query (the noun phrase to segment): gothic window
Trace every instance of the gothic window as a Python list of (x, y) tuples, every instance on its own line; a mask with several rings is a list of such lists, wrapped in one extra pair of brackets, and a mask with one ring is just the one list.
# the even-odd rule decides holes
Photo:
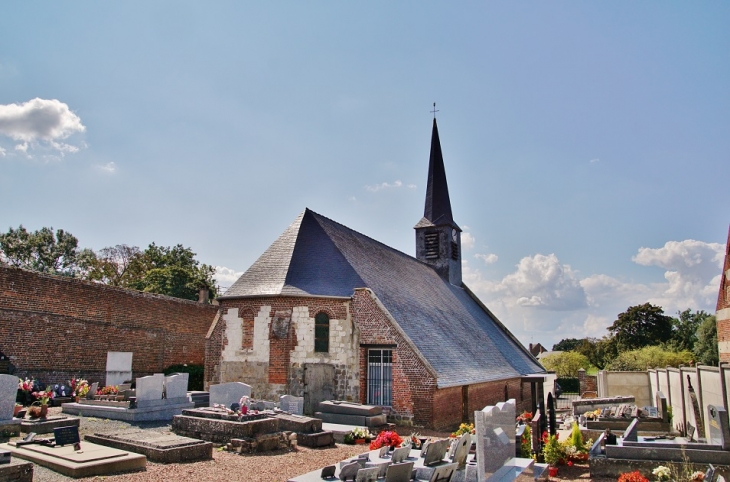
[(248, 349), (253, 348), (254, 321), (254, 314), (250, 312), (245, 312), (241, 315), (242, 323), (242, 338), (241, 349)]
[(368, 349), (367, 385), (368, 389), (367, 394), (367, 403), (371, 405), (392, 406), (392, 349)]
[(315, 317), (315, 333), (314, 352), (329, 352), (329, 317), (325, 312), (320, 312)]

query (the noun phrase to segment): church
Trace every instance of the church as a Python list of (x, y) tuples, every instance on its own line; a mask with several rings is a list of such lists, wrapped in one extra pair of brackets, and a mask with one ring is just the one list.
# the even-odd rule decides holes
[(400, 252), (306, 208), (242, 276), (218, 300), (221, 307), (206, 336), (206, 385), (240, 380), (252, 386), (253, 398), (275, 399), (284, 394), (305, 397), (305, 413), (312, 414), (320, 401), (335, 399), (382, 406), (390, 421), (447, 430), (473, 418), (473, 411), (514, 397), (519, 410), (532, 410), (541, 398), (545, 369), (462, 281), (461, 229), (453, 219), (437, 124), (434, 118), (432, 134), (424, 215), (415, 226), (416, 258)]

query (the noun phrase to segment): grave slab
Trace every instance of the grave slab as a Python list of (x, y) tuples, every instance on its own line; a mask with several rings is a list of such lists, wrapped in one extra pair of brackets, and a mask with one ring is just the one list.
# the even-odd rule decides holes
[(166, 463), (178, 463), (212, 459), (212, 443), (192, 438), (179, 436), (174, 433), (135, 429), (129, 429), (116, 432), (112, 434), (106, 433), (98, 433), (85, 436), (85, 440), (97, 444), (145, 455), (151, 462)]
[(351, 402), (328, 400), (319, 403), (318, 412), (347, 415), (374, 416), (382, 414), (382, 407), (369, 405), (365, 405)]
[(0, 374), (0, 421), (5, 421), (12, 420), (18, 388), (18, 377), (12, 375)]
[(0, 465), (0, 481), (5, 482), (33, 482), (34, 466), (32, 463), (17, 458), (15, 459), (11, 459), (10, 463)]
[[(85, 399), (82, 403), (70, 403), (62, 405), (62, 411), (67, 414), (88, 416), (133, 422), (148, 421), (159, 421), (170, 420), (176, 415), (181, 414), (183, 410), (194, 407), (193, 403), (188, 401), (187, 397), (183, 403), (170, 403), (172, 400), (150, 400), (146, 406), (133, 409), (127, 408), (129, 402), (113, 402), (89, 404)], [(111, 406), (117, 404), (128, 404), (120, 406)]]
[(132, 379), (132, 364), (133, 352), (107, 352), (106, 377), (106, 386), (115, 386)]
[(26, 433), (34, 432), (37, 434), (41, 434), (52, 433), (54, 428), (69, 426), (80, 427), (80, 419), (76, 417), (70, 417), (62, 415), (52, 416), (43, 419), (22, 419), (20, 431)]
[(13, 456), (33, 462), (70, 477), (76, 478), (139, 470), (143, 469), (146, 465), (146, 457), (142, 455), (128, 452), (87, 442), (82, 443), (82, 450), (76, 451), (73, 446), (52, 447), (34, 444), (17, 447), (12, 443), (0, 444), (0, 449), (10, 450)]
[(387, 416), (384, 414), (370, 416), (341, 414), (337, 413), (321, 412), (315, 412), (315, 417), (320, 419), (326, 423), (331, 423), (361, 426), (370, 428), (379, 427), (387, 423)]

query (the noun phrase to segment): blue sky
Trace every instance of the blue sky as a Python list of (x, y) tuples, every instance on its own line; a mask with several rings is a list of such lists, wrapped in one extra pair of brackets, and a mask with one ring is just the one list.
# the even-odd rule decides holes
[(229, 286), (306, 207), (409, 254), (414, 254), (413, 226), (422, 216), (433, 101), (437, 102), (439, 126), (455, 220), (465, 229), (465, 281), (524, 343), (540, 342), (549, 347), (564, 337), (602, 336), (617, 314), (632, 304), (652, 301), (671, 314), (686, 308), (714, 311), (730, 215), (728, 200), (730, 136), (730, 5), (723, 2), (466, 2), (455, 5), (435, 2), (158, 2), (110, 3), (15, 2), (2, 6), (0, 33), (0, 228), (53, 226), (71, 231), (84, 247), (181, 243), (192, 248), (203, 262), (220, 267), (219, 283)]

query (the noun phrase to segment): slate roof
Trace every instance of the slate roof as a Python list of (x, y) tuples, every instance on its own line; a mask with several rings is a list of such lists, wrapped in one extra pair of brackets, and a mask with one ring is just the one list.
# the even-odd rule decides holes
[(231, 287), (220, 299), (261, 296), (298, 295), (351, 297), (355, 288), (370, 288), (397, 322), (400, 327), (435, 370), (439, 387), (453, 386), (518, 377), (522, 375), (545, 372), (543, 368), (500, 322), (473, 297), (466, 286), (457, 287), (440, 277), (431, 266), (316, 213), (307, 208), (266, 251)]

